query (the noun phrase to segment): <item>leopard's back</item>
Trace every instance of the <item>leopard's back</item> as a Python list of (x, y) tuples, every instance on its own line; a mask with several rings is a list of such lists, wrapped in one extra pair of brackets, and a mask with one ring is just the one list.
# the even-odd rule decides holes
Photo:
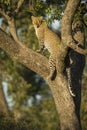
[(53, 53), (57, 54), (58, 48), (58, 47), (60, 44), (60, 38), (56, 35), (58, 34), (56, 34), (46, 26), (44, 30), (46, 31), (44, 31), (44, 35), (45, 39), (44, 37), (44, 43), (46, 47), (51, 54), (55, 54)]

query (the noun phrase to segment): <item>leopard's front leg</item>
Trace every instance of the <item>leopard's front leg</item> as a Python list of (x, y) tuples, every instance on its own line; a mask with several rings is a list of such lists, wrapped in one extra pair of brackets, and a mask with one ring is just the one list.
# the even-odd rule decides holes
[(39, 53), (44, 54), (45, 49), (46, 49), (44, 44), (44, 40), (43, 39), (39, 39), (39, 47), (40, 45), (39, 50), (36, 51)]

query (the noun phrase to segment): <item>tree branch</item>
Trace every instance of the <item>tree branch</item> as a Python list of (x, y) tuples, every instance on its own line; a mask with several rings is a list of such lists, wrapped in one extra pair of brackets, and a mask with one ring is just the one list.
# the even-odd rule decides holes
[(19, 40), (16, 29), (15, 20), (16, 19), (12, 18), (8, 20), (9, 28), (10, 33), (13, 38), (15, 41), (16, 42), (20, 44), (21, 41)]
[(62, 41), (65, 45), (66, 43), (66, 37), (71, 36), (72, 36), (72, 32), (71, 34), (72, 30), (71, 32), (72, 28), (72, 23), (74, 15), (78, 6), (80, 2), (80, 0), (76, 0), (78, 1), (76, 2), (73, 0), (69, 0), (67, 4), (67, 6), (64, 12), (64, 15), (62, 19), (62, 34), (61, 32), (62, 36)]
[(25, 0), (19, 0), (18, 3), (17, 8), (15, 10), (16, 15), (18, 13), (20, 8), (22, 5), (24, 1)]
[[(77, 45), (76, 44), (76, 43), (72, 38), (71, 36), (67, 41), (70, 41), (67, 43), (69, 47), (73, 49), (75, 51), (83, 55), (87, 55), (87, 49), (85, 49), (85, 50), (81, 48)], [(78, 44), (80, 45), (79, 42)]]
[(12, 18), (7, 15), (4, 10), (0, 9), (0, 13), (6, 18), (9, 26), (9, 30), (11, 35), (15, 41), (16, 42), (20, 44), (21, 44), (21, 42), (18, 38), (16, 29), (15, 20), (12, 16)]
[(43, 56), (39, 54), (28, 48), (23, 44), (20, 42), (20, 44), (17, 43), (8, 36), (5, 32), (0, 29), (0, 48), (4, 50), (7, 54), (11, 56), (13, 60), (15, 60), (22, 64), (33, 71), (37, 73), (45, 79), (47, 79), (45, 78), (49, 75), (50, 69), (49, 71), (49, 66), (47, 58), (46, 58)]
[[(7, 12), (3, 11), (5, 10), (0, 8), (0, 12), (7, 20), (9, 27), (10, 33), (15, 41), (20, 44), (20, 40), (18, 38), (16, 28), (15, 21), (14, 17), (11, 17), (7, 14), (5, 13)], [(18, 12), (24, 1), (25, 0), (19, 0), (18, 3), (17, 7), (15, 11), (15, 13), (19, 13)]]
[[(79, 46), (75, 44), (73, 44), (77, 42), (73, 39), (72, 34), (72, 23), (74, 15), (78, 6), (80, 2), (80, 0), (76, 0), (78, 1), (76, 2), (73, 0), (69, 0), (69, 3), (68, 1), (67, 6), (65, 10), (64, 15), (62, 19), (62, 34), (61, 32), (62, 36), (62, 42), (64, 45), (65, 46), (72, 48), (72, 49), (81, 54), (86, 55), (87, 55), (87, 49), (85, 50), (79, 47)], [(79, 42), (78, 44), (80, 44)]]
[(0, 8), (0, 14), (6, 18), (8, 20), (10, 17), (5, 13), (4, 9)]

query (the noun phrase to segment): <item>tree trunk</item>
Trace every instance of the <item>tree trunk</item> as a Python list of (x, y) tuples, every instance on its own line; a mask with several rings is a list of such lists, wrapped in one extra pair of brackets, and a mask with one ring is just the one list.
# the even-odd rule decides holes
[[(51, 82), (52, 81), (48, 81), (49, 84), (52, 92), (53, 98), (54, 96), (54, 101), (56, 105), (56, 108), (59, 114), (61, 127), (61, 130), (82, 130), (80, 117), (80, 113), (81, 97), (81, 93), (82, 79), (82, 75), (85, 64), (85, 56), (76, 52), (72, 49), (69, 52), (69, 57), (71, 61), (72, 59), (72, 64), (70, 64), (71, 81), (73, 92), (74, 90), (75, 96), (76, 97), (73, 97), (69, 96), (68, 92), (69, 90), (65, 88), (68, 88), (67, 80), (65, 79), (68, 78), (63, 75), (58, 74), (56, 80)], [(76, 33), (72, 35), (77, 43), (77, 41), (82, 44), (78, 46), (84, 48), (84, 30), (83, 23), (80, 21), (73, 25), (73, 31)], [(79, 23), (79, 31), (77, 28)], [(76, 31), (74, 30), (78, 30)]]
[(59, 75), (56, 79), (55, 81), (48, 81), (49, 84), (51, 89), (54, 100), (56, 107), (57, 110), (59, 115), (60, 119), (61, 130), (81, 130), (80, 126), (75, 110), (75, 105), (71, 96), (72, 95), (69, 95), (68, 85), (66, 79), (66, 77), (62, 75)]
[(3, 91), (1, 80), (0, 81), (0, 113), (2, 113), (2, 112), (8, 116), (10, 113), (6, 99)]

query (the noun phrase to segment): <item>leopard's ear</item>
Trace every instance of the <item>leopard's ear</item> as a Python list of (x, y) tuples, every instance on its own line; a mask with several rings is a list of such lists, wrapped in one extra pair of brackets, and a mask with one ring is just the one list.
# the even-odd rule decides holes
[(40, 16), (40, 20), (42, 21), (44, 19), (43, 16)]
[(32, 21), (35, 17), (33, 16), (31, 16)]

